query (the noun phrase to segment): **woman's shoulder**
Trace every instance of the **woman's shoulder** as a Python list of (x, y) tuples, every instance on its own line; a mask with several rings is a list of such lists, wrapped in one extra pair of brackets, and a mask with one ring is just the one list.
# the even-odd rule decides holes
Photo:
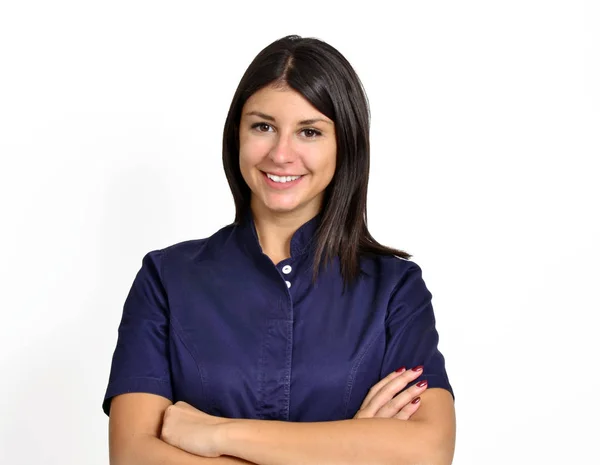
[(394, 279), (398, 279), (409, 274), (417, 273), (421, 274), (421, 268), (419, 264), (412, 259), (407, 259), (393, 255), (374, 254), (361, 257), (361, 270), (368, 275), (379, 276), (377, 277), (385, 276)]
[(181, 264), (187, 262), (200, 260), (203, 258), (211, 257), (230, 240), (235, 226), (231, 224), (223, 227), (211, 235), (206, 237), (183, 240), (151, 251), (146, 254), (155, 260), (160, 260), (163, 264), (166, 263), (172, 264), (177, 263)]
[(401, 302), (406, 306), (418, 308), (421, 302), (425, 302), (431, 299), (432, 295), (426, 284), (421, 266), (417, 262), (412, 259), (407, 259), (391, 255), (378, 255), (363, 260), (361, 267), (362, 270), (366, 270), (363, 276), (365, 282), (370, 284), (379, 293), (387, 297), (390, 304), (394, 302), (397, 304)]

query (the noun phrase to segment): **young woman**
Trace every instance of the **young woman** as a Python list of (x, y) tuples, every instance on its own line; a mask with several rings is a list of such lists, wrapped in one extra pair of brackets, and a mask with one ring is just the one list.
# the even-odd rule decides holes
[(438, 339), (431, 299), (418, 267), (405, 252), (376, 243), (366, 227), (366, 206), (369, 165), (369, 108), (361, 83), (349, 63), (336, 49), (317, 39), (288, 36), (262, 49), (246, 71), (233, 98), (224, 129), (223, 164), (236, 206), (235, 222), (205, 239), (188, 241), (146, 254), (126, 300), (103, 409), (110, 417), (110, 456), (112, 465), (209, 464), (451, 464), (455, 438), (454, 395), (445, 370), (444, 358), (437, 348)]

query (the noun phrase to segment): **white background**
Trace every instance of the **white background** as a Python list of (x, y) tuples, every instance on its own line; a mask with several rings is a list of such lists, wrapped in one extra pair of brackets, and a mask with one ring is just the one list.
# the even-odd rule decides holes
[(520, 1), (295, 2), (105, 1), (3, 2), (0, 11), (0, 197), (1, 201), (0, 464), (107, 464), (107, 417), (100, 411), (124, 300), (145, 252), (188, 239), (206, 237), (233, 220), (234, 207), (221, 164), (222, 129), (231, 98), (245, 68), (263, 47), (288, 33), (321, 38), (340, 50), (355, 67), (369, 95), (372, 113), (372, 170), (369, 195), (369, 226), (379, 242), (412, 252), (434, 297), (441, 346), (456, 395), (458, 430), (455, 465), (600, 463), (597, 419), (599, 415), (598, 330), (600, 267), (600, 169), (600, 1)]

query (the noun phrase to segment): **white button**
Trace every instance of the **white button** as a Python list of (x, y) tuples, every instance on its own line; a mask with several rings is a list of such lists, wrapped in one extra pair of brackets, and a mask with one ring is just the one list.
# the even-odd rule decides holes
[(291, 288), (291, 282), (287, 281), (285, 281), (288, 288)]
[(286, 265), (282, 268), (282, 272), (285, 274), (289, 274), (292, 270), (292, 267), (290, 265)]

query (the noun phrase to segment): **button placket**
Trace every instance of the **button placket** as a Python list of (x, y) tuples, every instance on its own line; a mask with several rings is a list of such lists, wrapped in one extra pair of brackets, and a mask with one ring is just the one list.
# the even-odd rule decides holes
[[(287, 274), (291, 273), (292, 269), (291, 265), (284, 265), (281, 270), (283, 274), (289, 275)], [(291, 288), (291, 283), (289, 280), (285, 280), (285, 282), (288, 288)]]

